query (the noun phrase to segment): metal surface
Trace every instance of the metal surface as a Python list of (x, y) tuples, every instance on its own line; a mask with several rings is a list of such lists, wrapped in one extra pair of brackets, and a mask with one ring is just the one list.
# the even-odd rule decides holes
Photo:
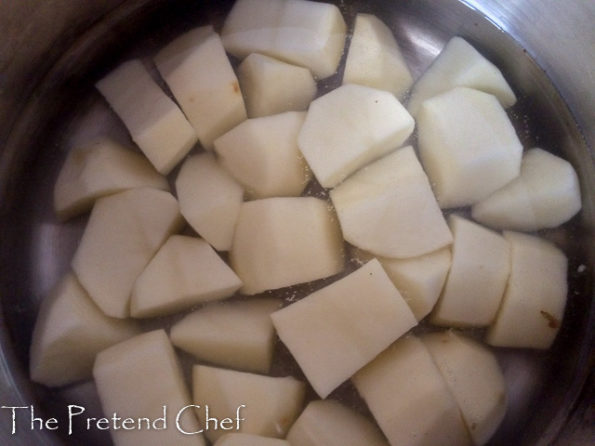
[[(220, 23), (232, 1), (119, 0), (87, 2), (51, 1), (51, 16), (38, 1), (0, 3), (0, 27), (10, 35), (0, 45), (0, 297), (3, 311), (0, 320), (0, 405), (35, 406), (41, 415), (62, 417), (67, 404), (80, 404), (92, 411), (99, 411), (92, 383), (55, 391), (31, 384), (27, 378), (28, 347), (38, 302), (67, 269), (86, 217), (58, 225), (51, 208), (53, 183), (65, 155), (72, 146), (96, 134), (106, 132), (124, 141), (129, 137), (94, 90), (93, 83), (118, 63), (131, 56), (148, 57), (163, 43), (188, 28), (209, 22)], [(581, 214), (561, 229), (541, 233), (564, 248), (569, 255), (570, 296), (563, 326), (553, 349), (546, 352), (499, 350), (511, 397), (511, 407), (503, 425), (491, 444), (516, 445), (577, 444), (595, 441), (586, 410), (593, 395), (592, 385), (580, 396), (592, 362), (595, 313), (593, 301), (595, 229), (593, 148), (595, 144), (595, 79), (595, 3), (586, 1), (524, 0), (479, 1), (433, 0), (338, 1), (348, 19), (356, 12), (377, 13), (394, 31), (414, 74), (419, 76), (451, 36), (462, 35), (500, 67), (520, 98), (510, 114), (526, 148), (536, 145), (563, 155), (579, 170), (585, 206)], [(72, 436), (30, 429), (26, 423), (19, 424), (17, 435), (10, 435), (10, 413), (0, 409), (0, 438), (3, 444), (106, 444), (107, 433), (78, 431)], [(342, 388), (341, 398), (358, 404), (349, 386)], [(324, 82), (321, 90), (332, 87), (336, 77)]]

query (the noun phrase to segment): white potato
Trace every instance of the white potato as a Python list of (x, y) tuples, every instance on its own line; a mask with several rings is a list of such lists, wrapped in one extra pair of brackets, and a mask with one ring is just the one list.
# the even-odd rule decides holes
[(354, 29), (347, 56), (343, 80), (344, 84), (353, 83), (389, 91), (399, 97), (403, 95), (409, 88), (413, 81), (412, 77), (399, 47), (390, 29), (380, 19), (373, 15), (360, 13), (356, 16)]
[(450, 215), (449, 222), (454, 238), (452, 250), (452, 265), (441, 296), (430, 319), (433, 324), (447, 326), (477, 327), (490, 325), (494, 320), (504, 293), (510, 272), (510, 254), (509, 243), (500, 235), (477, 224), (456, 215)]
[(129, 299), (136, 279), (171, 233), (175, 232), (183, 225), (177, 202), (170, 193), (154, 189), (144, 188), (135, 188), (99, 199), (93, 209), (79, 245), (72, 261), (72, 267), (77, 277), (92, 299), (106, 315), (118, 318), (129, 317)]
[(361, 169), (330, 192), (330, 196), (337, 213), (345, 240), (358, 247), (379, 256), (394, 258), (402, 258), (418, 256), (444, 247), (452, 243), (452, 236), (433, 194), (428, 180), (411, 146), (407, 146), (392, 153)]
[(179, 235), (173, 235), (168, 239), (151, 260), (135, 282), (130, 302), (130, 312), (132, 317), (143, 318), (161, 316), (187, 309), (196, 304), (230, 297), (241, 287), (242, 282), (233, 271), (218, 255), (208, 243), (199, 238)]
[(474, 444), (482, 445), (488, 442), (501, 423), (505, 415), (507, 406), (506, 384), (501, 370), (494, 354), (487, 348), (477, 342), (451, 331), (437, 333), (425, 334), (421, 338), (439, 369), (458, 405)]
[(563, 319), (568, 290), (567, 275), (567, 259), (563, 252), (549, 242), (534, 236), (512, 232), (504, 232), (504, 236), (511, 244), (511, 272), (507, 288), (497, 316), (487, 333), (486, 342), (494, 346), (543, 349), (549, 348), (555, 339)]
[(102, 139), (82, 147), (78, 147), (70, 151), (61, 169), (54, 187), (54, 210), (61, 220), (76, 216), (89, 210), (97, 198), (132, 188), (141, 187), (153, 187), (157, 189), (168, 190), (167, 180), (155, 170), (145, 157), (128, 149), (109, 139)]
[(177, 105), (167, 96), (155, 82), (147, 70), (139, 60), (132, 60), (122, 64), (97, 83), (97, 88), (127, 127), (133, 140), (140, 148), (157, 170), (164, 175), (169, 173), (178, 162), (185, 156), (198, 140), (197, 136), (193, 128)]
[[(403, 259), (394, 259), (383, 257), (377, 257), (388, 276), (399, 291), (419, 322), (432, 311), (442, 291), (448, 273), (451, 266), (452, 257), (450, 248), (444, 248), (421, 256)], [(365, 262), (373, 258), (373, 254), (354, 248), (351, 254), (360, 261)]]
[(189, 31), (178, 37), (158, 52), (154, 59), (156, 65), (197, 134), (201, 143), (205, 149), (212, 149), (213, 140), (247, 118), (246, 111), (238, 80), (223, 47), (221, 39), (211, 26), (203, 26)]
[(243, 58), (252, 53), (260, 53), (283, 60), (289, 63), (309, 68), (315, 75), (321, 78), (328, 77), (335, 72), (340, 61), (345, 43), (346, 25), (339, 9), (335, 5), (303, 0), (237, 0), (225, 21), (222, 32), (222, 39), (226, 50), (237, 57)]
[(272, 363), (275, 337), (275, 331), (270, 317), (271, 313), (281, 308), (282, 303), (279, 299), (267, 298), (253, 298), (248, 300), (213, 304), (204, 307), (188, 315), (174, 325), (171, 330), (170, 335), (173, 344), (201, 360), (206, 361), (219, 365), (252, 372), (267, 373)]
[(214, 446), (291, 446), (289, 442), (285, 440), (274, 438), (264, 437), (250, 434), (234, 433), (230, 433), (224, 435), (218, 439)]
[(388, 446), (387, 442), (380, 431), (372, 422), (362, 415), (333, 400), (318, 400), (310, 402), (290, 429), (287, 439), (291, 445), (306, 446)]
[(30, 376), (33, 381), (49, 386), (61, 386), (92, 377), (92, 369), (96, 354), (108, 347), (135, 335), (139, 332), (139, 327), (133, 321), (116, 319), (105, 316), (91, 300), (72, 273), (68, 273), (42, 302), (33, 332), (30, 354)]
[(322, 186), (327, 188), (334, 187), (352, 173), (372, 161), (399, 147), (413, 132), (414, 124), (413, 119), (397, 99), (389, 92), (358, 85), (344, 85), (311, 102), (305, 122), (300, 132), (298, 140), (299, 147), (315, 176)]
[(290, 351), (312, 386), (321, 397), (325, 398), (337, 387), (349, 378), (395, 340), (417, 324), (415, 317), (376, 259), (371, 261), (347, 276), (272, 314), (271, 318), (280, 338)]
[[(104, 414), (114, 414), (135, 419), (148, 418), (152, 421), (163, 416), (163, 406), (166, 407), (167, 429), (147, 429), (146, 423), (142, 423), (140, 428), (131, 430), (119, 429), (111, 429), (110, 433), (116, 446), (204, 446), (205, 442), (202, 435), (184, 435), (175, 426), (176, 413), (192, 403), (176, 355), (164, 330), (156, 330), (133, 337), (99, 353), (94, 366), (93, 373)], [(199, 426), (193, 410), (189, 409), (183, 411), (179, 421), (181, 427), (187, 432), (198, 432)], [(163, 427), (162, 421), (156, 426)]]
[(377, 357), (353, 377), (352, 381), (392, 446), (408, 445), (413, 446), (461, 446), (470, 445), (471, 441), (467, 432), (457, 404), (440, 372), (422, 341), (412, 335), (400, 339)]
[(408, 105), (408, 109), (412, 115), (416, 116), (423, 102), (428, 99), (456, 87), (467, 87), (482, 91), (496, 96), (505, 109), (516, 102), (516, 96), (498, 68), (484, 57), (471, 44), (459, 37), (454, 37), (447, 44), (439, 55), (428, 69), (414, 85)]
[(569, 162), (538, 148), (533, 148), (525, 153), (522, 160), (520, 176), (472, 207), (472, 215), (474, 219), (489, 226), (501, 229), (511, 229), (525, 231), (531, 231), (559, 226), (567, 221), (579, 212), (581, 205), (580, 187), (576, 172)]
[(290, 64), (258, 53), (252, 53), (238, 66), (238, 75), (242, 91), (245, 97), (246, 106), (249, 117), (253, 118), (276, 114), (288, 111), (297, 111), (306, 110), (317, 93), (317, 85), (309, 69)]
[(272, 377), (199, 365), (193, 367), (193, 397), (196, 404), (202, 406), (199, 410), (199, 418), (205, 428), (205, 434), (213, 443), (226, 432), (220, 429), (215, 430), (212, 425), (205, 425), (205, 420), (200, 418), (208, 405), (209, 411), (209, 416), (221, 420), (228, 418), (234, 418), (239, 411), (240, 417), (244, 419), (235, 432), (252, 434), (277, 438), (283, 438), (299, 414), (303, 406), (305, 387), (304, 383), (292, 377)]
[(485, 198), (519, 175), (523, 148), (505, 111), (494, 96), (475, 90), (460, 87), (429, 99), (422, 104), (417, 120), (420, 157), (442, 208), (458, 207), (473, 204)]
[(217, 250), (227, 252), (231, 247), (236, 223), (243, 200), (244, 190), (233, 178), (217, 161), (211, 153), (203, 153), (189, 157), (184, 163), (176, 179), (175, 186), (180, 206), (180, 210), (185, 219), (196, 232)]
[(303, 124), (305, 116), (305, 112), (286, 112), (280, 114), (264, 117), (249, 119), (223, 135), (215, 141), (215, 150), (218, 155), (221, 165), (228, 170), (237, 181), (243, 185), (250, 198), (263, 198), (279, 196), (299, 196), (307, 185), (310, 178), (310, 173), (297, 144), (298, 134)]
[(287, 198), (270, 198), (246, 202), (242, 205), (236, 228), (230, 256), (231, 265), (243, 282), (242, 294), (255, 294), (263, 291), (285, 287), (331, 276), (342, 271), (344, 267), (343, 242), (336, 217), (327, 202), (313, 197), (291, 197)]

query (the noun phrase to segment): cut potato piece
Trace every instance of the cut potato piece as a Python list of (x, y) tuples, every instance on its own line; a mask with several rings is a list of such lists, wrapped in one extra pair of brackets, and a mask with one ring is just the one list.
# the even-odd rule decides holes
[(62, 167), (54, 187), (54, 208), (56, 213), (61, 220), (76, 216), (89, 210), (97, 198), (132, 188), (141, 187), (152, 187), (157, 189), (168, 190), (168, 185), (166, 179), (158, 173), (142, 155), (134, 152), (109, 139), (103, 139), (86, 146), (74, 149), (70, 151)]
[(216, 249), (220, 251), (226, 251), (231, 248), (236, 222), (239, 214), (244, 194), (243, 188), (236, 182), (226, 170), (221, 167), (212, 154), (205, 153), (189, 157), (184, 163), (177, 177), (175, 185), (182, 215), (197, 233)]
[(430, 67), (414, 85), (408, 105), (408, 109), (412, 115), (416, 116), (423, 102), (428, 99), (456, 87), (467, 87), (482, 91), (496, 96), (504, 108), (511, 106), (517, 101), (515, 95), (498, 68), (479, 53), (476, 49), (463, 39), (459, 37), (454, 37), (448, 43)]
[(187, 316), (172, 327), (170, 337), (174, 345), (202, 360), (229, 367), (247, 371), (265, 373), (269, 371), (273, 355), (275, 333), (270, 314), (280, 308), (282, 304), (281, 300), (269, 298), (265, 299), (255, 299), (225, 303), (217, 303), (206, 306)]
[(299, 196), (306, 186), (310, 178), (310, 174), (297, 143), (298, 134), (303, 124), (305, 116), (305, 112), (288, 112), (266, 117), (249, 119), (223, 135), (215, 141), (215, 148), (221, 163), (244, 187), (251, 198), (263, 198), (279, 196)]
[(285, 440), (265, 437), (249, 434), (233, 433), (223, 435), (213, 446), (291, 446), (289, 442)]
[(421, 338), (441, 372), (461, 410), (462, 416), (475, 445), (482, 445), (488, 442), (497, 429), (504, 417), (507, 405), (506, 386), (505, 380), (496, 358), (492, 352), (480, 344), (468, 338), (458, 335), (451, 331), (447, 332), (426, 334)]
[(431, 317), (431, 323), (446, 326), (478, 327), (486, 326), (492, 323), (500, 305), (510, 272), (510, 254), (509, 243), (500, 235), (472, 222), (452, 214), (449, 219), (450, 227), (454, 236), (452, 265), (441, 297)]
[(458, 407), (441, 374), (423, 343), (415, 336), (408, 336), (397, 341), (353, 377), (353, 381), (359, 393), (364, 399), (377, 422), (392, 446), (408, 445), (415, 446), (451, 445), (456, 446), (467, 445), (471, 443)]
[(310, 402), (289, 431), (287, 438), (291, 445), (305, 446), (388, 446), (386, 439), (373, 423), (365, 417), (333, 400), (320, 400)]
[(415, 317), (376, 259), (345, 277), (293, 304), (272, 314), (273, 323), (281, 340), (288, 348), (315, 390), (322, 398), (326, 398), (332, 391), (408, 330), (417, 324)]
[(293, 197), (289, 198), (270, 198), (243, 203), (237, 224), (230, 256), (231, 265), (243, 282), (242, 294), (254, 294), (267, 290), (276, 289), (327, 277), (342, 272), (344, 265), (343, 242), (339, 226), (334, 213), (327, 202), (313, 197)]
[[(303, 405), (305, 390), (305, 384), (291, 377), (272, 377), (205, 366), (194, 366), (193, 371), (194, 404), (200, 405), (199, 418), (205, 424), (204, 411), (208, 405), (209, 411), (209, 416), (221, 420), (225, 418), (235, 418), (238, 413), (243, 420), (239, 422), (239, 428), (236, 432), (245, 433), (277, 438), (283, 438), (299, 414)], [(205, 425), (205, 431), (208, 438), (214, 442), (226, 432), (212, 429), (213, 426)]]
[(472, 213), (474, 219), (489, 226), (501, 229), (512, 229), (524, 231), (531, 231), (559, 226), (574, 216), (581, 208), (580, 187), (576, 172), (569, 162), (538, 148), (534, 148), (526, 152), (522, 160), (521, 175), (485, 199), (473, 206)]
[[(153, 446), (168, 446), (181, 445), (204, 446), (205, 442), (201, 434), (187, 435), (169, 424), (174, 423), (176, 414), (190, 404), (190, 397), (175, 353), (164, 330), (157, 330), (142, 334), (106, 349), (97, 356), (93, 372), (100, 400), (105, 414), (116, 414), (129, 418), (155, 420), (157, 428), (147, 429), (146, 423), (141, 424), (142, 428), (130, 430), (120, 429), (111, 429), (110, 433), (116, 446)], [(198, 422), (192, 410), (183, 410), (179, 422), (181, 428), (187, 432), (197, 432), (199, 428)], [(166, 418), (163, 422), (156, 421), (163, 416), (165, 411)], [(165, 422), (169, 428), (162, 428)]]
[(136, 279), (165, 240), (183, 224), (176, 200), (170, 193), (154, 189), (144, 188), (137, 188), (99, 199), (92, 210), (88, 223), (72, 262), (72, 267), (80, 282), (101, 310), (110, 317), (124, 318), (129, 316), (129, 299)]
[(523, 148), (505, 111), (494, 96), (479, 91), (466, 88), (456, 88), (424, 102), (418, 115), (418, 138), (421, 159), (442, 208), (458, 207), (473, 204), (483, 199), (519, 175)]
[(414, 121), (407, 111), (391, 93), (359, 85), (344, 85), (316, 99), (311, 104), (298, 139), (299, 146), (315, 176), (322, 186), (328, 188), (335, 186), (349, 175), (368, 163), (397, 148), (413, 133)]
[(188, 152), (198, 140), (196, 133), (179, 108), (159, 87), (139, 60), (132, 60), (121, 65), (96, 84), (97, 88), (127, 127), (133, 140), (140, 148), (157, 170), (163, 174), (168, 174), (173, 168)]
[(139, 332), (139, 327), (133, 322), (110, 318), (104, 315), (101, 311), (91, 300), (72, 273), (68, 273), (53, 290), (51, 294), (42, 301), (33, 333), (30, 355), (30, 376), (33, 381), (49, 386), (61, 386), (92, 377), (92, 369), (96, 354), (108, 347), (135, 335)]
[(552, 244), (537, 237), (506, 231), (504, 235), (511, 245), (511, 274), (504, 297), (495, 321), (488, 331), (485, 341), (493, 346), (544, 349), (549, 348), (555, 339), (563, 319), (567, 296), (567, 259), (563, 252)]
[(358, 247), (379, 256), (394, 258), (402, 258), (418, 256), (444, 247), (452, 243), (452, 236), (433, 194), (428, 180), (411, 146), (407, 146), (363, 168), (331, 191), (330, 195), (338, 216), (345, 240)]
[(208, 243), (198, 238), (178, 235), (174, 235), (169, 238), (156, 254), (135, 282), (130, 303), (132, 317), (142, 318), (166, 315), (190, 308), (196, 304), (214, 300), (219, 300), (233, 295), (241, 286), (242, 282), (228, 265), (222, 260)]
[(238, 0), (227, 17), (222, 32), (223, 43), (227, 51), (237, 57), (243, 58), (252, 53), (260, 53), (283, 60), (289, 63), (309, 68), (316, 76), (323, 78), (332, 75), (338, 67), (345, 44), (346, 26), (340, 11), (335, 5), (302, 0)]
[(362, 85), (389, 91), (399, 97), (408, 90), (412, 83), (412, 77), (398, 45), (390, 29), (378, 18), (369, 14), (357, 14), (353, 33), (347, 56), (343, 80), (344, 84), (350, 83)]
[(238, 80), (223, 47), (221, 39), (211, 26), (203, 26), (187, 32), (174, 40), (158, 52), (154, 59), (160, 74), (164, 78), (183, 111), (194, 128), (204, 148), (210, 149), (216, 138), (247, 118), (246, 111)]
[(248, 116), (252, 118), (276, 114), (288, 111), (297, 111), (306, 110), (317, 93), (317, 85), (310, 71), (306, 68), (289, 64), (261, 54), (253, 53), (248, 56), (240, 65), (238, 69), (238, 75), (242, 91), (245, 97)]
[[(378, 258), (385, 271), (408, 305), (419, 322), (432, 311), (442, 291), (451, 263), (452, 258), (450, 248), (445, 248), (434, 252), (417, 257), (402, 259)], [(351, 251), (355, 258), (362, 262), (372, 259), (374, 255), (355, 248)]]

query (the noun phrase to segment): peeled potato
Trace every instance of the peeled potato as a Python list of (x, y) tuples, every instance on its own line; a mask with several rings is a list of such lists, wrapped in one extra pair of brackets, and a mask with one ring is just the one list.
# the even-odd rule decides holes
[(505, 109), (516, 102), (516, 96), (498, 68), (484, 57), (471, 45), (460, 37), (453, 37), (448, 43), (432, 64), (417, 81), (414, 85), (408, 105), (408, 109), (412, 115), (416, 116), (423, 102), (428, 99), (456, 87), (467, 87), (486, 92), (496, 96)]
[(193, 128), (177, 105), (165, 94), (152, 78), (147, 70), (139, 60), (132, 60), (122, 64), (97, 83), (97, 88), (127, 127), (133, 140), (140, 148), (152, 164), (162, 174), (168, 174), (196, 143), (198, 138)]
[(237, 0), (225, 21), (222, 32), (223, 43), (227, 51), (237, 57), (243, 58), (251, 53), (259, 53), (280, 59), (289, 63), (309, 68), (317, 77), (324, 78), (333, 74), (339, 64), (345, 43), (346, 25), (338, 7), (331, 4), (302, 0)]
[(324, 398), (383, 350), (417, 323), (415, 318), (401, 296), (388, 277), (377, 260), (373, 260), (347, 276), (272, 314), (273, 323), (281, 340), (287, 346), (318, 395)]
[(135, 335), (140, 331), (135, 322), (111, 318), (105, 315), (91, 300), (72, 273), (68, 273), (43, 301), (36, 320), (30, 351), (30, 375), (32, 380), (48, 386), (61, 386), (92, 377), (92, 369), (96, 354), (108, 347)]
[(523, 148), (507, 115), (495, 96), (476, 90), (459, 87), (427, 100), (421, 105), (417, 120), (419, 148), (421, 161), (429, 177), (441, 208), (459, 207), (473, 204), (485, 198), (519, 175)]
[(348, 176), (363, 166), (400, 146), (413, 131), (414, 125), (413, 119), (397, 99), (389, 92), (359, 85), (344, 85), (316, 99), (311, 104), (299, 135), (298, 142), (300, 149), (318, 181), (323, 187), (330, 188), (334, 187)]
[(412, 77), (399, 47), (390, 29), (379, 19), (373, 15), (360, 13), (356, 16), (354, 29), (347, 57), (343, 79), (344, 84), (353, 83), (389, 91), (399, 97), (412, 85)]
[(492, 227), (500, 229), (510, 229), (524, 231), (531, 231), (559, 226), (574, 216), (581, 208), (580, 186), (575, 170), (569, 162), (538, 148), (534, 148), (526, 152), (522, 160), (520, 176), (472, 207), (472, 215), (475, 220)]
[(316, 94), (317, 86), (311, 72), (306, 68), (294, 65), (257, 53), (252, 53), (238, 66), (238, 75), (241, 87), (245, 97), (248, 116), (252, 118), (276, 114), (288, 111), (297, 111), (306, 110)]
[(165, 80), (197, 134), (204, 148), (211, 149), (214, 140), (219, 136), (246, 119), (246, 111), (238, 80), (223, 47), (221, 39), (211, 26), (203, 26), (189, 31), (178, 37), (158, 52), (154, 60), (161, 75)]

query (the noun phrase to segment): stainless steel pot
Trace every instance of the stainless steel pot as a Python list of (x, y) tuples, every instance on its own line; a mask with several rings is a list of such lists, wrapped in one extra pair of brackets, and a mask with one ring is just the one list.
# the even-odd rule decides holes
[[(189, 27), (208, 22), (220, 23), (233, 1), (139, 0), (95, 0), (83, 3), (66, 0), (17, 0), (0, 3), (0, 118), (0, 351), (0, 406), (35, 406), (38, 415), (53, 416), (69, 403), (97, 407), (93, 386), (87, 384), (53, 392), (32, 384), (27, 377), (28, 347), (38, 302), (67, 267), (84, 223), (84, 218), (58, 226), (51, 209), (51, 193), (56, 174), (75, 135), (97, 110), (99, 100), (92, 83), (126, 57), (150, 55), (159, 45)], [(564, 248), (570, 256), (570, 294), (563, 327), (552, 350), (542, 353), (506, 350), (499, 351), (511, 395), (511, 407), (503, 425), (491, 444), (510, 445), (583, 445), (595, 443), (594, 385), (593, 366), (595, 307), (593, 296), (595, 243), (595, 169), (593, 160), (595, 143), (595, 3), (582, 0), (443, 0), (338, 1), (347, 18), (357, 11), (377, 13), (395, 31), (414, 73), (419, 75), (451, 35), (464, 35), (501, 68), (521, 98), (511, 113), (525, 146), (540, 145), (569, 159), (579, 172), (584, 200), (583, 212), (562, 229), (543, 233)], [(12, 436), (10, 410), (0, 408), (0, 444), (105, 444), (108, 437), (81, 431), (72, 436), (31, 429), (27, 423), (17, 424), (18, 433)], [(117, 131), (102, 120), (87, 132)]]

